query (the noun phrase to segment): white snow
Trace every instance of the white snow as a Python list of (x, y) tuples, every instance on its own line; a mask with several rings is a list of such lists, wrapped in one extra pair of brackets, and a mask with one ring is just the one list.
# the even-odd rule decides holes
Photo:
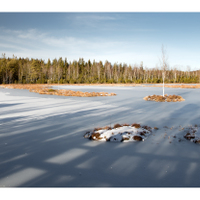
[(151, 132), (151, 131), (148, 130), (144, 128), (140, 127), (141, 128), (137, 128), (130, 126), (124, 126), (117, 128), (113, 128), (110, 130), (102, 129), (95, 131), (87, 132), (84, 137), (86, 138), (90, 138), (90, 135), (91, 137), (93, 133), (95, 134), (99, 133), (100, 135), (98, 139), (96, 136), (92, 137), (93, 140), (104, 141), (116, 142), (120, 142), (124, 141), (125, 142), (136, 141), (133, 137), (137, 135), (138, 136), (142, 138), (142, 141), (144, 141)]

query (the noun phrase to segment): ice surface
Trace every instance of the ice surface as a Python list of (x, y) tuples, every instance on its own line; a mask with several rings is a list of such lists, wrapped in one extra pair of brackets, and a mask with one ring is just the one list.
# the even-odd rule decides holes
[[(144, 87), (104, 87), (88, 87), (87, 91), (99, 91), (114, 92), (118, 96), (106, 97), (83, 98), (77, 97), (66, 97), (46, 95), (41, 95), (24, 90), (0, 89), (0, 187), (17, 186), (31, 186), (35, 187), (40, 186), (50, 186), (57, 187), (61, 186), (70, 187), (107, 187), (111, 186), (120, 187), (146, 187), (150, 186), (161, 187), (167, 186), (171, 187), (200, 186), (199, 171), (200, 160), (199, 159), (199, 145), (188, 141), (184, 137), (188, 130), (187, 127), (197, 125), (198, 131), (196, 134), (199, 135), (200, 116), (199, 89), (183, 89), (165, 88), (165, 92), (169, 95), (174, 94), (182, 96), (185, 100), (184, 102), (167, 103), (163, 102), (148, 102), (143, 100), (144, 97), (153, 94), (162, 95), (162, 88)], [(152, 127), (158, 127), (159, 129), (152, 132), (144, 142), (116, 142), (118, 143), (93, 141), (88, 140), (83, 137), (84, 133), (97, 127), (112, 126), (117, 123), (126, 123), (130, 124), (134, 123), (138, 123)], [(81, 85), (76, 89), (81, 90)], [(165, 126), (169, 128), (162, 128)]]

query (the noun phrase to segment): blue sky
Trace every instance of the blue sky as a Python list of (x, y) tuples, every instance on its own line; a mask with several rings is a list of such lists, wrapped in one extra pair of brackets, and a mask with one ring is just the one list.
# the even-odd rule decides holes
[(60, 57), (65, 58), (69, 61), (77, 60), (83, 57), (85, 61), (89, 60), (102, 61), (108, 60), (113, 64), (116, 62), (134, 65), (143, 62), (144, 67), (152, 68), (160, 65), (159, 60), (161, 56), (161, 46), (164, 45), (168, 59), (169, 67), (176, 67), (185, 71), (189, 65), (192, 70), (200, 69), (200, 13), (190, 12), (192, 13), (152, 12), (44, 12), (40, 13), (4, 12), (0, 12), (0, 53), (6, 53), (6, 57), (12, 57), (13, 54), (18, 57), (25, 57), (43, 59), (47, 61), (48, 57), (52, 60)]

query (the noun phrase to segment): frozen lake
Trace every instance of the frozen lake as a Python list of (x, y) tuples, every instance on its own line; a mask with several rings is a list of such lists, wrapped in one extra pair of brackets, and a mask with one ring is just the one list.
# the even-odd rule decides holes
[[(67, 97), (47, 95), (41, 95), (24, 90), (12, 89), (0, 89), (0, 187), (18, 186), (23, 187), (37, 186), (70, 187), (163, 187), (189, 187), (200, 186), (200, 174), (199, 170), (200, 164), (200, 145), (187, 141), (183, 137), (186, 131), (181, 129), (190, 125), (196, 125), (200, 126), (200, 102), (199, 98), (200, 90), (196, 89), (165, 88), (165, 93), (169, 95), (174, 94), (182, 96), (186, 101), (180, 102), (151, 102), (143, 100), (144, 97), (152, 94), (162, 95), (162, 88), (150, 87), (115, 87), (93, 86), (59, 86), (59, 89), (63, 88), (67, 89), (92, 92), (114, 92), (118, 96), (104, 97)], [(143, 142), (116, 143), (106, 142), (92, 141), (82, 138), (85, 132), (94, 128), (108, 125), (112, 126), (117, 123), (127, 123), (131, 124), (135, 122), (152, 127), (156, 126), (160, 129), (151, 135)], [(165, 126), (170, 128), (163, 128)]]

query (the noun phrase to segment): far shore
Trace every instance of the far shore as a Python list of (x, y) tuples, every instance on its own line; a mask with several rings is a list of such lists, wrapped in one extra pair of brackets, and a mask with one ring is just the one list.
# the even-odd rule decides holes
[[(145, 87), (163, 87), (163, 83), (144, 83), (140, 84), (132, 83), (111, 83), (113, 84), (105, 83), (87, 83), (81, 83), (77, 84), (63, 83), (64, 84), (58, 83), (49, 83), (51, 84), (45, 83), (47, 84), (0, 84), (0, 87), (5, 87), (11, 85), (31, 85), (48, 86), (58, 86), (58, 85), (62, 86), (66, 85), (71, 86), (96, 86), (113, 87), (138, 87), (136, 86)], [(191, 88), (195, 89), (196, 88), (200, 88), (200, 84), (198, 83), (166, 83), (165, 82), (164, 87), (177, 88)]]

